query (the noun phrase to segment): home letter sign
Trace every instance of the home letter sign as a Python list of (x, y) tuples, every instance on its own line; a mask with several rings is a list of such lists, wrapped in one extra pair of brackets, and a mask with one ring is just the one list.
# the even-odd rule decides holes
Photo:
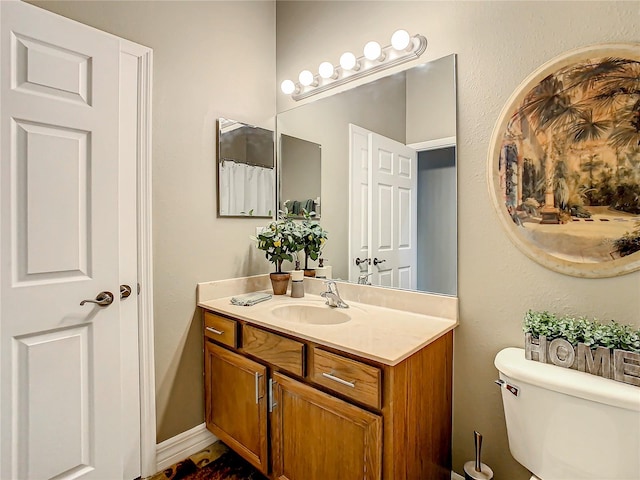
[(612, 350), (600, 346), (593, 350), (585, 344), (579, 343), (577, 347), (573, 347), (568, 341), (558, 338), (549, 343), (544, 335), (534, 339), (530, 333), (525, 333), (525, 358), (543, 363), (550, 363), (561, 367), (574, 369), (640, 387), (640, 353), (616, 349)]

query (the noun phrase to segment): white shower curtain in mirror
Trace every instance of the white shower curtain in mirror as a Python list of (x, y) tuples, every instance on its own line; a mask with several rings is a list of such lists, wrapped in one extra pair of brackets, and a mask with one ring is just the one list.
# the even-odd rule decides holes
[(220, 215), (228, 215), (272, 216), (275, 200), (275, 169), (249, 165), (224, 159), (220, 164), (219, 170), (220, 180)]

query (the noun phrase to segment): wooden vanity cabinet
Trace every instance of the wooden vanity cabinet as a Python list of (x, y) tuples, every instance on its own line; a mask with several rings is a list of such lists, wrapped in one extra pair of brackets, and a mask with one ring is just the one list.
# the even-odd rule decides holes
[(232, 342), (225, 341), (222, 335), (205, 335), (205, 407), (207, 428), (266, 475), (275, 480), (449, 480), (451, 471), (452, 331), (446, 334), (392, 367), (289, 335), (278, 333), (256, 325), (206, 312), (209, 324), (217, 317), (238, 326)]
[(273, 456), (273, 477), (280, 480), (380, 480), (382, 473), (382, 417), (344, 401), (310, 386), (274, 372), (273, 376), (274, 386), (273, 393), (276, 404), (273, 409), (271, 445)]
[(267, 474), (269, 467), (268, 461), (267, 398), (267, 367), (205, 340), (205, 412), (207, 428), (231, 448), (242, 456), (262, 472)]

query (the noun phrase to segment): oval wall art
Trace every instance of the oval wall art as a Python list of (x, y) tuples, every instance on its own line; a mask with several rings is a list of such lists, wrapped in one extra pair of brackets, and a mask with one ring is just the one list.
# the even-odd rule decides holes
[(543, 65), (526, 79), (511, 97), (503, 110), (493, 133), (487, 168), (490, 192), (501, 220), (514, 243), (529, 257), (550, 269), (573, 276), (595, 278), (621, 275), (640, 269), (640, 43), (593, 46), (568, 52)]

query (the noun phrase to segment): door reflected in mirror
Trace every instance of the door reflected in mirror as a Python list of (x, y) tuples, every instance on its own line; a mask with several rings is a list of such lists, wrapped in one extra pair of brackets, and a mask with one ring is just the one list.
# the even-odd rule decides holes
[(273, 131), (225, 118), (218, 118), (218, 125), (218, 216), (239, 216), (272, 217), (274, 213), (275, 199), (275, 186), (274, 135)]
[[(281, 149), (284, 137), (311, 139), (322, 146), (320, 197), (322, 201), (322, 225), (330, 234), (322, 255), (332, 267), (334, 278), (353, 282), (451, 295), (457, 294), (456, 117), (455, 55), (450, 55), (278, 114), (277, 131)], [(316, 180), (308, 175), (298, 181), (303, 192), (308, 192), (306, 180)], [(280, 158), (280, 176), (287, 177), (287, 167)], [(280, 190), (279, 202), (287, 200)]]
[(305, 212), (310, 213), (315, 211), (315, 218), (320, 218), (321, 190), (321, 145), (307, 140), (283, 134), (279, 135), (279, 210), (287, 209), (289, 215), (299, 218), (303, 217)]

